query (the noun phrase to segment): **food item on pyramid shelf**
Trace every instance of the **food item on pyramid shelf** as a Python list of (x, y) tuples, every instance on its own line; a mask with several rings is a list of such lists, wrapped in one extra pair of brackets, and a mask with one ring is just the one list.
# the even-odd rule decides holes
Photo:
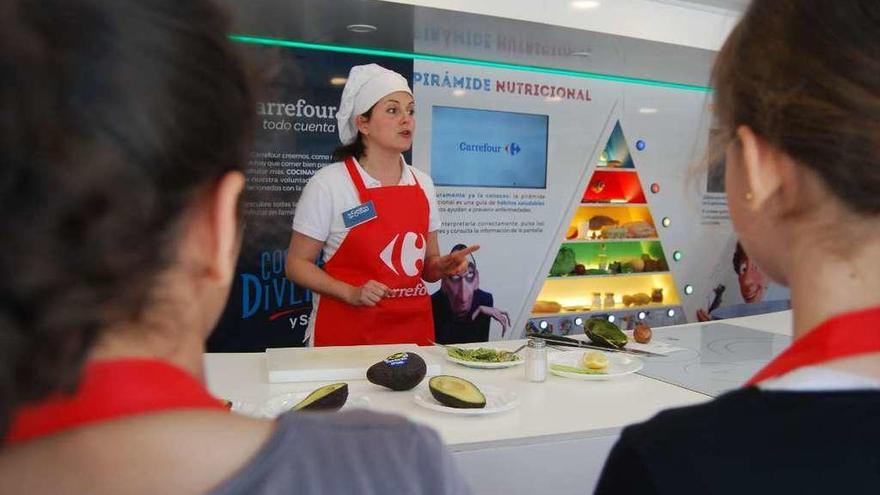
[(439, 375), (429, 379), (429, 388), (432, 395), (438, 402), (448, 407), (464, 409), (477, 409), (486, 407), (486, 399), (482, 392), (472, 383), (464, 379), (458, 377), (447, 375)]
[(570, 274), (574, 269), (577, 264), (575, 256), (574, 250), (568, 247), (562, 246), (557, 254), (550, 271), (550, 276), (561, 276)]
[(643, 221), (637, 221), (633, 222), (629, 222), (621, 225), (621, 227), (626, 229), (627, 233), (627, 237), (634, 238), (649, 238), (656, 237), (657, 235), (656, 229), (647, 222)]
[(612, 292), (607, 292), (605, 295), (604, 303), (603, 304), (604, 308), (608, 309), (610, 308), (614, 308), (615, 304), (614, 293)]
[(644, 263), (644, 272), (649, 272), (668, 271), (668, 265), (664, 259), (659, 259), (655, 260), (648, 254), (643, 254), (641, 257)]
[(595, 344), (615, 348), (623, 348), (628, 341), (626, 334), (616, 325), (603, 318), (590, 318), (584, 324), (584, 330), (587, 337)]
[(627, 231), (624, 227), (612, 226), (607, 227), (602, 227), (600, 237), (604, 239), (623, 239), (627, 237)]
[(610, 168), (618, 168), (622, 167), (622, 162), (619, 160), (609, 160), (606, 162), (606, 166)]
[(646, 324), (642, 322), (636, 324), (633, 332), (634, 340), (638, 343), (646, 344), (649, 343), (652, 337), (652, 331), (650, 327)]
[(603, 215), (597, 215), (589, 218), (589, 230), (599, 230), (604, 227), (611, 226), (615, 226), (619, 224), (618, 221), (610, 217)]
[(366, 375), (368, 380), (372, 383), (398, 391), (410, 390), (420, 383), (427, 373), (427, 367), (425, 361), (415, 353), (401, 352), (392, 355), (370, 367)]
[(573, 305), (569, 306), (564, 306), (562, 309), (567, 312), (585, 312), (590, 310), (590, 306), (580, 305)]
[(304, 399), (291, 408), (292, 411), (334, 411), (340, 409), (345, 403), (348, 397), (348, 385), (345, 383), (335, 383), (318, 388), (312, 392)]
[(467, 349), (456, 347), (447, 347), (447, 353), (449, 356), (463, 361), (486, 362), (490, 363), (509, 362), (519, 361), (521, 358), (517, 355), (509, 351), (496, 349), (485, 348)]
[(586, 267), (582, 264), (577, 264), (574, 269), (572, 273), (574, 275), (585, 275), (586, 273)]
[(595, 193), (601, 193), (605, 188), (605, 181), (601, 179), (598, 179), (591, 182), (590, 187), (589, 185), (591, 191)]
[(585, 275), (607, 275), (610, 273), (609, 271), (604, 269), (592, 268), (593, 269), (588, 269), (585, 271)]
[(645, 271), (645, 263), (643, 259), (639, 258), (638, 259), (634, 259), (629, 261), (628, 263), (633, 267), (634, 272), (641, 272)]
[(651, 301), (657, 303), (662, 303), (664, 298), (663, 293), (663, 288), (653, 288), (651, 296)]
[(638, 293), (630, 295), (623, 295), (623, 302), (624, 306), (628, 307), (632, 305), (643, 306), (649, 304), (652, 300), (651, 296), (645, 293)]
[(566, 240), (573, 240), (578, 238), (578, 230), (576, 227), (570, 226), (567, 230), (567, 231), (565, 236)]
[(556, 313), (560, 312), (562, 308), (561, 304), (555, 301), (543, 301), (539, 300), (534, 303), (533, 309), (533, 313)]
[(586, 368), (594, 370), (601, 370), (606, 369), (609, 363), (608, 357), (603, 353), (599, 351), (590, 351), (583, 354), (582, 365)]

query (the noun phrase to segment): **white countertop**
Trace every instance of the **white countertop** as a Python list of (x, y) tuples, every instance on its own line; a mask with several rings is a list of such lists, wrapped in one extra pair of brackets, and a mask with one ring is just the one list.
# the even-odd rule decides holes
[[(523, 366), (497, 370), (470, 369), (444, 360), (442, 373), (456, 375), (480, 385), (487, 384), (517, 392), (521, 401), (518, 407), (510, 411), (484, 416), (460, 416), (424, 409), (414, 402), (413, 391), (395, 392), (362, 380), (349, 381), (350, 397), (365, 397), (373, 410), (401, 414), (413, 420), (435, 428), (449, 447), (456, 452), (489, 446), (508, 445), (613, 434), (626, 425), (646, 420), (663, 409), (700, 403), (709, 400), (708, 396), (636, 374), (605, 381), (580, 381), (549, 375), (545, 383), (532, 383), (525, 380)], [(310, 391), (328, 382), (312, 382), (269, 384), (266, 379), (264, 353), (216, 354), (206, 354), (206, 375), (209, 388), (217, 397), (259, 404), (274, 396), (290, 392)], [(725, 323), (776, 333), (790, 334), (791, 322), (790, 311), (776, 314), (725, 320)], [(525, 341), (490, 342), (491, 347), (514, 349)], [(446, 350), (426, 346), (421, 352), (442, 359)]]

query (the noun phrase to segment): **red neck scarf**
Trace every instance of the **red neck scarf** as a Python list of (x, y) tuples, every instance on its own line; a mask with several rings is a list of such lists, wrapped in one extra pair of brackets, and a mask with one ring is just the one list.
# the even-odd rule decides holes
[(783, 375), (799, 368), (818, 364), (841, 358), (880, 352), (880, 306), (834, 317), (815, 328), (799, 339), (750, 379), (747, 385), (751, 385)]
[(71, 396), (54, 396), (36, 404), (25, 406), (17, 411), (6, 440), (10, 444), (21, 442), (34, 438), (53, 434), (85, 425), (147, 413), (179, 409), (207, 409), (226, 410), (224, 403), (211, 396), (204, 385), (186, 371), (169, 363), (153, 359), (122, 359), (87, 363), (78, 390)]

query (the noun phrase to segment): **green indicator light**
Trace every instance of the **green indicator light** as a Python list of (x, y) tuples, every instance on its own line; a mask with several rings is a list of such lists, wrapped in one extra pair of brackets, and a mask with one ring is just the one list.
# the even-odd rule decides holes
[(713, 92), (712, 88), (704, 86), (630, 77), (537, 66), (507, 63), (465, 58), (388, 50), (296, 41), (249, 35), (231, 34), (229, 39), (240, 43), (297, 48), (343, 53), (380, 56), (386, 57), (441, 62), (542, 73), (641, 85), (707, 93)]

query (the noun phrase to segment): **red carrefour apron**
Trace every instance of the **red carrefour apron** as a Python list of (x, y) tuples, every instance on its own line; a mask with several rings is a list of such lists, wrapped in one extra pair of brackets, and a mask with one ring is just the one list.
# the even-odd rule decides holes
[(205, 386), (187, 372), (169, 363), (153, 359), (120, 359), (93, 362), (86, 365), (77, 392), (71, 396), (56, 396), (35, 404), (23, 407), (16, 411), (6, 442), (17, 443), (83, 426), (140, 414), (178, 409), (206, 409), (229, 410), (222, 402), (210, 395)]
[(753, 385), (769, 379), (775, 378), (802, 367), (819, 364), (837, 359), (880, 352), (880, 332), (877, 325), (880, 320), (880, 307), (877, 307), (840, 315), (829, 320), (812, 330), (796, 341), (750, 380), (746, 385)]
[[(314, 342), (316, 346), (406, 343), (430, 345), (434, 333), (431, 301), (421, 277), (423, 271), (429, 219), (429, 203), (416, 178), (414, 185), (366, 188), (352, 158), (344, 162), (362, 203), (372, 201), (378, 217), (351, 228), (337, 251), (324, 266), (325, 271), (335, 278), (357, 287), (372, 279), (389, 287), (392, 292), (374, 307), (354, 306), (329, 296), (321, 295), (314, 327)], [(413, 173), (405, 168), (403, 173)]]

